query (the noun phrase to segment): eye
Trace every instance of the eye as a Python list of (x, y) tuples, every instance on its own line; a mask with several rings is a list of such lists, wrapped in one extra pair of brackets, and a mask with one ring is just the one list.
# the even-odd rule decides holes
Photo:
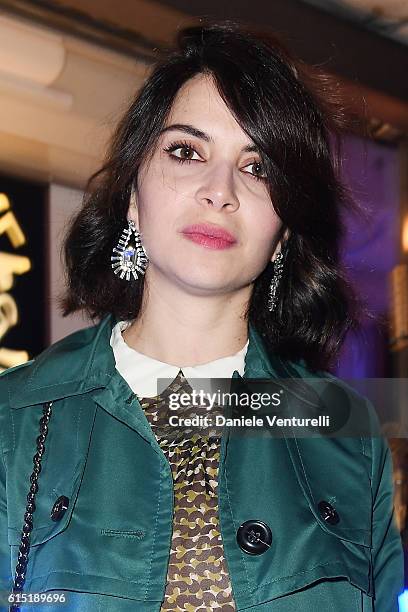
[[(170, 154), (170, 157), (181, 163), (194, 161), (202, 159), (197, 152), (190, 143), (186, 142), (174, 142), (164, 148), (164, 151)], [(195, 154), (198, 157), (194, 157)]]
[(252, 162), (243, 168), (253, 168), (253, 170), (249, 172), (245, 172), (253, 176), (253, 178), (257, 179), (258, 180), (265, 180), (267, 177), (263, 164), (259, 161), (254, 161)]

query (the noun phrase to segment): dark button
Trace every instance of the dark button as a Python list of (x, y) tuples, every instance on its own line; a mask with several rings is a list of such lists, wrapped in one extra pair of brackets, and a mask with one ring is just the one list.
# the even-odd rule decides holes
[(321, 515), (325, 522), (333, 525), (338, 523), (340, 519), (338, 514), (335, 508), (328, 502), (323, 500), (318, 503), (318, 508)]
[(255, 520), (246, 520), (238, 529), (236, 538), (239, 546), (246, 553), (252, 555), (258, 555), (264, 553), (270, 546), (272, 542), (272, 532), (268, 525), (262, 521), (253, 519)]
[(51, 513), (51, 518), (53, 521), (57, 521), (61, 520), (65, 513), (68, 507), (69, 503), (69, 498), (65, 496), (60, 496), (55, 502), (52, 508)]

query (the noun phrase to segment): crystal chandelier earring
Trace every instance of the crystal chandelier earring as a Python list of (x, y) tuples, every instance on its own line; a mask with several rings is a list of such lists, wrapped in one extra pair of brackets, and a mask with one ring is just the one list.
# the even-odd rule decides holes
[[(128, 220), (128, 227), (124, 229), (116, 247), (113, 248), (111, 259), (111, 266), (115, 274), (128, 281), (132, 280), (131, 274), (136, 281), (138, 278), (138, 273), (143, 276), (149, 261), (145, 250), (141, 242), (140, 233), (132, 220)], [(129, 243), (132, 237), (132, 233), (134, 236), (134, 247)]]
[(274, 271), (270, 285), (268, 301), (268, 309), (271, 313), (275, 310), (277, 303), (277, 296), (278, 290), (282, 275), (284, 266), (284, 261), (286, 256), (287, 248), (286, 244), (280, 251), (273, 262)]

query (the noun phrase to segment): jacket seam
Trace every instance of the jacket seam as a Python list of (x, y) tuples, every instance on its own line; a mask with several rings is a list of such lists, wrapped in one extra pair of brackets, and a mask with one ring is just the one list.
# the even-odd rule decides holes
[(277, 578), (270, 581), (259, 584), (257, 587), (258, 588), (277, 582), (298, 576), (303, 574), (307, 574), (307, 573), (320, 567), (325, 567), (329, 565), (340, 565), (345, 566), (341, 561), (332, 561), (322, 564), (318, 564), (312, 567), (290, 575)]
[[(15, 445), (15, 431), (14, 422), (11, 408), (11, 391), (9, 382), (5, 376), (5, 382), (7, 385), (7, 391), (9, 403), (9, 405), (5, 407), (8, 413), (11, 424), (12, 435), (13, 437), (11, 452), (15, 450), (16, 443)], [(4, 450), (4, 446), (3, 441), (1, 443), (3, 453), (8, 452)], [(0, 440), (2, 440), (2, 438), (1, 433), (0, 436)]]
[(156, 514), (155, 523), (154, 534), (152, 539), (152, 543), (150, 555), (148, 574), (148, 578), (146, 582), (146, 588), (144, 594), (144, 599), (147, 600), (148, 591), (151, 585), (150, 584), (152, 565), (152, 559), (154, 547), (156, 541), (158, 516), (161, 497), (162, 483), (162, 477), (160, 474), (159, 486), (159, 490), (157, 498)]
[(121, 530), (105, 528), (101, 528), (100, 534), (105, 536), (112, 537), (120, 537), (129, 538), (142, 539), (145, 535), (145, 531), (141, 530)]
[(360, 436), (359, 438), (361, 445), (361, 451), (363, 455), (363, 456), (367, 456), (365, 450), (366, 452), (366, 449), (364, 437)]
[(5, 452), (3, 447), (3, 443), (1, 433), (0, 431), (0, 445), (1, 449), (2, 461), (5, 468), (5, 463), (4, 454)]
[(78, 457), (79, 442), (79, 438), (80, 424), (82, 416), (83, 406), (82, 402), (81, 401), (80, 406), (79, 413), (77, 421), (76, 443), (76, 454)]
[[(372, 431), (370, 438), (371, 457), (370, 466), (371, 489), (372, 493), (372, 507), (374, 512), (374, 506), (375, 498), (378, 494), (379, 481), (376, 484), (378, 485), (376, 490), (374, 490), (374, 485), (376, 480), (376, 476), (374, 473), (374, 462), (375, 452), (374, 441), (377, 436), (375, 431)], [(389, 451), (388, 445), (386, 445), (385, 451), (381, 460), (380, 471), (382, 476), (384, 466), (387, 460), (387, 455)], [(375, 408), (370, 401), (366, 399), (366, 405), (368, 405), (368, 410), (370, 410), (370, 403), (376, 417)], [(380, 432), (380, 438), (381, 436), (381, 430)], [(381, 439), (384, 441), (384, 438)]]
[[(234, 527), (234, 530), (236, 530), (236, 522), (235, 520), (231, 502), (230, 497), (228, 485), (228, 473), (227, 466), (225, 463), (225, 476), (226, 490), (229, 508), (232, 519), (232, 523)], [(243, 558), (243, 554), (241, 549), (240, 553), (241, 561), (243, 564), (244, 569), (246, 578), (247, 586), (248, 589), (250, 589), (250, 585), (248, 572), (247, 567), (245, 562), (245, 558)]]
[[(300, 394), (295, 391), (289, 386), (289, 392), (296, 397), (302, 401), (314, 407), (318, 406), (319, 405), (312, 402), (306, 398), (301, 394)], [(288, 376), (291, 380), (295, 378), (293, 375), (287, 367), (283, 359), (281, 359), (278, 355), (277, 357), (281, 365)], [(295, 379), (298, 380), (302, 380), (302, 385), (304, 385), (303, 381), (303, 377), (300, 377)]]
[(88, 379), (88, 373), (92, 371), (92, 367), (94, 362), (96, 351), (97, 344), (96, 339), (97, 338), (99, 339), (100, 335), (102, 334), (102, 330), (111, 320), (112, 315), (108, 314), (105, 318), (104, 323), (98, 331), (98, 332), (93, 340), (93, 349), (90, 361), (89, 367), (87, 368), (86, 375), (85, 379)]
[(373, 509), (374, 507), (374, 493), (373, 489), (374, 479), (374, 436), (371, 436), (370, 444), (371, 446), (371, 452), (370, 471), (371, 487), (373, 494)]
[(302, 457), (298, 443), (296, 437), (292, 438), (294, 439), (296, 446), (302, 469), (304, 476), (310, 495), (313, 502), (313, 504), (315, 504), (315, 500), (307, 476)]
[[(85, 376), (78, 379), (69, 380), (65, 380), (61, 383), (55, 383), (48, 385), (42, 385), (39, 387), (32, 389), (32, 391), (36, 391), (46, 389), (54, 388), (54, 387), (58, 388), (63, 384), (82, 383), (85, 379), (88, 383), (94, 379), (99, 382), (101, 374), (93, 374), (92, 376), (88, 377)], [(114, 375), (103, 372), (103, 377), (110, 378)], [(34, 376), (34, 372), (29, 379), (28, 384), (31, 384)], [(94, 390), (94, 386), (86, 390), (82, 392), (85, 393)], [(9, 392), (9, 398), (11, 402), (11, 396)]]
[[(129, 583), (140, 584), (138, 583), (144, 584), (146, 580), (126, 580), (109, 576), (103, 575), (72, 571), (68, 570), (62, 570), (60, 571), (53, 571), (46, 573), (48, 574), (36, 575), (32, 576), (29, 581), (30, 583), (36, 580), (46, 578), (52, 575), (57, 574), (55, 575), (62, 574), (71, 574), (85, 577), (96, 578), (100, 578), (110, 580), (114, 580), (115, 582), (119, 582), (127, 584)], [(154, 583), (160, 586), (159, 583)]]
[[(33, 526), (33, 528), (31, 531), (32, 536), (35, 533), (46, 530), (50, 530), (50, 526), (51, 525), (47, 524), (45, 525), (37, 526)], [(8, 531), (16, 533), (21, 533), (21, 528), (19, 527), (8, 527)], [(56, 533), (60, 533), (62, 530), (63, 525), (64, 527), (64, 523), (58, 525), (62, 528)], [(19, 545), (20, 541), (19, 542), (17, 545)]]
[(0, 430), (0, 442), (1, 454), (1, 458), (4, 468), (4, 472), (6, 475), (7, 471), (5, 458), (4, 456), (6, 451), (4, 451), (4, 449), (3, 440), (2, 435)]
[(11, 410), (9, 410), (10, 419), (12, 427), (13, 443), (12, 450), (14, 453), (16, 446), (16, 442), (15, 425), (14, 418), (13, 414)]

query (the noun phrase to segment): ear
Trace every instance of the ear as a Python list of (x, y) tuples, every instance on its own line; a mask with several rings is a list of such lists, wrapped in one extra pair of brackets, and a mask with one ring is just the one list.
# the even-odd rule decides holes
[(139, 220), (137, 200), (137, 196), (135, 188), (134, 183), (132, 183), (131, 192), (129, 203), (129, 206), (127, 215), (127, 219), (130, 220), (134, 221), (135, 224), (138, 229), (139, 227)]

